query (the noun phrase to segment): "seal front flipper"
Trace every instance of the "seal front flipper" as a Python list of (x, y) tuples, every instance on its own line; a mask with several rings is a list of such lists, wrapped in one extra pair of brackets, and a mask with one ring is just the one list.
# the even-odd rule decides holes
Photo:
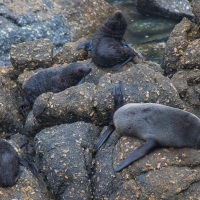
[(114, 104), (114, 112), (118, 110), (117, 109), (123, 106), (124, 104), (125, 106), (125, 102), (124, 98), (125, 94), (124, 90), (123, 83), (120, 81), (117, 86), (116, 84), (113, 88)]
[(90, 40), (91, 41), (87, 41), (79, 44), (76, 48), (76, 50), (85, 49), (83, 50), (90, 51), (92, 48), (92, 41)]
[[(122, 107), (125, 103), (124, 98), (124, 90), (123, 83), (120, 81), (118, 84), (113, 87), (113, 91), (112, 93), (114, 97), (114, 113), (118, 108)], [(110, 123), (107, 129), (99, 138), (97, 142), (94, 146), (94, 150), (97, 151), (103, 144), (110, 135), (115, 129), (115, 127), (113, 123), (114, 122), (110, 122)]]
[(104, 133), (100, 136), (97, 142), (94, 146), (94, 150), (97, 151), (103, 144), (110, 135), (115, 129), (115, 127), (113, 123), (110, 123), (108, 127)]
[(118, 172), (120, 171), (129, 165), (133, 162), (144, 156), (150, 152), (152, 150), (158, 146), (158, 144), (156, 140), (154, 139), (148, 138), (150, 139), (147, 139), (146, 143), (143, 145), (132, 151), (127, 157), (126, 159), (121, 162), (121, 163), (114, 171)]
[(121, 67), (126, 64), (134, 58), (131, 56), (127, 59), (127, 60), (121, 63), (116, 65), (111, 68), (111, 71), (116, 71)]
[(83, 77), (78, 83), (77, 85), (83, 84), (85, 81), (85, 77)]
[(21, 164), (31, 171), (35, 177), (38, 177), (37, 172), (34, 166), (31, 164), (25, 159), (21, 157), (20, 158), (20, 164)]

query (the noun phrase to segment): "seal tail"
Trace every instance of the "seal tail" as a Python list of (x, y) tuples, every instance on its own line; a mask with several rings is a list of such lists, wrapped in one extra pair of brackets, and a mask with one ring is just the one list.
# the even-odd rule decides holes
[[(125, 104), (124, 97), (124, 91), (123, 84), (120, 80), (119, 84), (114, 86), (113, 88), (114, 104), (114, 112), (119, 108), (123, 106)], [(94, 150), (97, 151), (109, 137), (114, 130), (115, 130), (115, 127), (112, 120), (109, 125), (105, 132), (100, 136), (97, 142), (94, 146)]]
[(114, 171), (117, 172), (121, 171), (123, 169), (129, 165), (133, 162), (139, 159), (144, 156), (156, 147), (158, 146), (158, 142), (157, 144), (156, 140), (149, 138), (144, 145), (141, 146), (136, 149), (129, 154)]
[(35, 177), (39, 176), (37, 174), (37, 172), (34, 166), (31, 164), (25, 159), (21, 157), (20, 158), (20, 164), (21, 164), (31, 171)]

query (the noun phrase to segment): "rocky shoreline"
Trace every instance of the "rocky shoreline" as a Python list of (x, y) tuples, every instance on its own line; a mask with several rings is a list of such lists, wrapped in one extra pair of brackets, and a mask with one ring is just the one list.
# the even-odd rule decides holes
[[(197, 54), (199, 46), (199, 15), (194, 12), (197, 21), (193, 22), (185, 18), (174, 28), (167, 43), (164, 56), (163, 70), (159, 64), (148, 61), (142, 61), (137, 64), (130, 62), (115, 72), (96, 66), (88, 57), (88, 52), (82, 50), (76, 51), (76, 45), (87, 39), (80, 37), (63, 42), (58, 52), (54, 55), (55, 42), (50, 38), (36, 39), (16, 44), (10, 49), (10, 58), (12, 65), (0, 68), (0, 121), (0, 135), (18, 149), (20, 154), (36, 166), (39, 174), (38, 180), (26, 169), (22, 167), (22, 173), (16, 185), (10, 188), (0, 188), (0, 199), (4, 200), (13, 199), (48, 200), (61, 199), (143, 199), (198, 199), (199, 195), (200, 173), (200, 161), (199, 150), (187, 148), (173, 149), (158, 149), (128, 167), (119, 173), (115, 173), (113, 169), (126, 157), (129, 152), (144, 143), (140, 139), (122, 136), (120, 140), (116, 141), (117, 132), (114, 132), (106, 143), (96, 154), (93, 150), (93, 146), (99, 136), (105, 129), (112, 117), (114, 109), (114, 103), (112, 95), (112, 87), (121, 80), (124, 84), (125, 92), (125, 99), (127, 103), (158, 103), (190, 111), (200, 117), (199, 111), (200, 107), (199, 100), (199, 60)], [(30, 77), (39, 71), (62, 67), (73, 62), (83, 63), (92, 68), (91, 74), (87, 75), (85, 83), (67, 89), (59, 93), (48, 92), (41, 95), (36, 99), (32, 110), (28, 110), (25, 118), (20, 112), (19, 107), (22, 103), (23, 86)], [(87, 0), (87, 8), (82, 0), (77, 3), (68, 3), (71, 7), (85, 10), (83, 16), (77, 15), (77, 19), (71, 19), (69, 25), (78, 24), (78, 20), (85, 19), (84, 23), (81, 24), (80, 29), (88, 22), (88, 10), (90, 10), (90, 16), (95, 16), (93, 23), (98, 16), (96, 9), (97, 5), (103, 10), (110, 8), (100, 16), (109, 16), (108, 12), (115, 9), (103, 1), (94, 1)], [(46, 1), (48, 6), (54, 6), (47, 13), (60, 8)], [(67, 14), (73, 16), (73, 10), (69, 11), (65, 9)], [(20, 23), (17, 13), (13, 18)], [(42, 19), (49, 19), (47, 15)], [(169, 75), (164, 77), (164, 72)], [(194, 7), (196, 1), (192, 1)], [(92, 11), (97, 14), (92, 15)]]

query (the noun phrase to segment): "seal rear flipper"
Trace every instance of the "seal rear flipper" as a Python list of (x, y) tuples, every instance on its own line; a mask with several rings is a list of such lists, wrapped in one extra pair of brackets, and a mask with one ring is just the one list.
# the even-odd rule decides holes
[(104, 133), (100, 136), (97, 142), (94, 146), (94, 150), (97, 151), (103, 144), (110, 135), (115, 129), (115, 127), (113, 123), (110, 123), (108, 127)]
[(115, 111), (119, 108), (125, 105), (125, 101), (124, 98), (125, 94), (124, 90), (123, 83), (120, 81), (117, 86), (116, 84), (113, 88), (114, 104), (114, 111)]
[(92, 41), (90, 40), (91, 41), (87, 41), (79, 44), (76, 48), (76, 50), (85, 49), (83, 50), (90, 51), (92, 48)]
[(20, 158), (20, 164), (21, 164), (31, 171), (35, 177), (38, 177), (37, 172), (34, 166), (31, 164), (25, 159), (21, 157)]
[(116, 71), (124, 65), (126, 64), (134, 58), (131, 56), (130, 56), (127, 60), (121, 63), (114, 66), (109, 70), (113, 71)]
[(146, 143), (143, 145), (139, 147), (130, 153), (125, 160), (124, 159), (121, 163), (114, 171), (118, 172), (120, 171), (129, 165), (133, 162), (139, 159), (147, 154), (156, 147), (158, 146), (158, 144), (156, 140), (154, 139), (148, 138), (150, 139), (147, 139)]

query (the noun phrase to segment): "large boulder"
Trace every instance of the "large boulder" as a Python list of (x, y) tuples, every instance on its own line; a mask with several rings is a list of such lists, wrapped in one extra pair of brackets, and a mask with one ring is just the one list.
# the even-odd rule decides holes
[(187, 1), (189, 0), (175, 0), (177, 1), (169, 0), (168, 1), (162, 0), (137, 0), (137, 7), (138, 9), (149, 13), (158, 15), (171, 18), (177, 19), (181, 19), (184, 17), (186, 17), (190, 19), (193, 19), (194, 17), (193, 13), (191, 11), (191, 7), (189, 2)]
[(37, 165), (44, 178), (46, 179), (49, 186), (51, 190), (57, 199), (90, 199), (92, 195), (91, 196), (92, 187), (90, 178), (92, 174), (93, 163), (92, 160), (92, 148), (95, 140), (98, 136), (99, 132), (98, 128), (91, 124), (88, 124), (84, 122), (79, 122), (71, 124), (64, 124), (45, 129), (38, 133), (35, 138), (36, 160)]
[(188, 110), (200, 117), (199, 113), (200, 109), (199, 81), (200, 67), (200, 61), (198, 52), (200, 51), (200, 37), (199, 24), (192, 23), (192, 22), (185, 18), (181, 22), (176, 25), (171, 33), (166, 45), (165, 52), (163, 58), (163, 62), (162, 66), (168, 76), (171, 77), (171, 81), (176, 88), (181, 98), (186, 106)]
[(52, 64), (53, 46), (52, 42), (48, 39), (40, 39), (29, 42), (26, 42), (20, 43), (15, 46), (13, 45), (10, 51), (10, 58), (12, 65), (14, 68), (16, 76), (18, 76), (18, 75), (26, 70), (31, 70), (36, 69), (40, 67), (46, 68), (51, 66)]

